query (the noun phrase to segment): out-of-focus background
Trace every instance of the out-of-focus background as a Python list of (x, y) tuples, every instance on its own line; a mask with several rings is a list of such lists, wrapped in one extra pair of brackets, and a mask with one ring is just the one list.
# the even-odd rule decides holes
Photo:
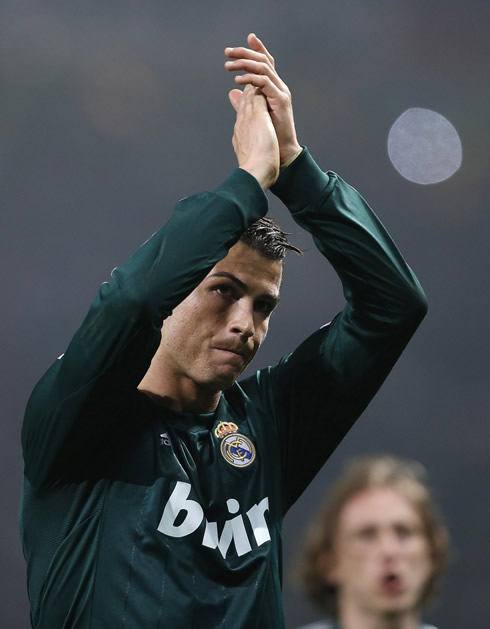
[[(455, 549), (441, 598), (425, 617), (442, 629), (490, 627), (490, 520), (489, 505), (490, 475), (488, 353), (489, 68), (489, 2), (474, 0), (350, 0), (214, 2), (118, 1), (1, 0), (0, 9), (0, 118), (1, 366), (1, 592), (0, 627), (7, 629), (28, 627), (25, 569), (16, 527), (22, 471), (20, 433), (23, 410), (30, 391), (41, 374), (65, 348), (102, 280), (167, 219), (177, 199), (218, 185), (235, 164), (231, 143), (234, 114), (226, 96), (234, 81), (224, 69), (223, 47), (243, 44), (250, 30), (262, 37), (276, 58), (278, 70), (293, 92), (298, 135), (324, 169), (333, 169), (363, 193), (385, 224), (423, 284), (430, 302), (429, 314), (377, 397), (290, 513), (284, 529), (285, 607), (288, 629), (320, 617), (293, 589), (287, 576), (305, 525), (346, 458), (364, 452), (391, 452), (423, 461), (450, 527)], [(274, 362), (341, 309), (344, 300), (336, 277), (277, 201), (271, 200), (271, 212), (292, 235), (293, 242), (309, 250), (305, 256), (288, 258), (281, 305), (273, 318), (270, 334), (255, 367)]]

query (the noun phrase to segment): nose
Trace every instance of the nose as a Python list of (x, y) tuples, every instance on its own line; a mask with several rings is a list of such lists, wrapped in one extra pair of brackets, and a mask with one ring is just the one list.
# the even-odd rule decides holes
[(379, 546), (381, 553), (385, 556), (390, 557), (397, 554), (400, 548), (400, 544), (395, 534), (391, 532), (386, 532), (380, 536), (379, 541)]
[(245, 341), (255, 334), (255, 327), (253, 305), (246, 302), (246, 300), (239, 300), (235, 305), (232, 311), (230, 319), (229, 326), (232, 332), (238, 335)]

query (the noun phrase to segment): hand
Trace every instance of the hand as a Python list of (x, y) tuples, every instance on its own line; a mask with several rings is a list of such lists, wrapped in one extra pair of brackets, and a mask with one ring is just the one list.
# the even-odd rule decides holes
[(242, 94), (241, 90), (232, 90), (229, 95), (231, 103), (237, 112), (237, 115), (232, 142), (238, 161), (238, 166), (254, 176), (265, 190), (272, 186), (278, 178), (279, 172), (279, 149), (277, 137), (267, 107), (267, 102), (261, 91), (248, 84)]
[[(280, 165), (286, 164), (302, 150), (297, 140), (294, 122), (291, 94), (288, 88), (280, 78), (275, 68), (274, 60), (261, 41), (253, 34), (249, 34), (247, 41), (250, 48), (238, 47), (225, 49), (226, 56), (234, 60), (225, 62), (226, 69), (233, 71), (245, 71), (245, 74), (235, 76), (235, 82), (241, 85), (251, 85), (260, 89), (266, 98), (269, 112), (279, 143)], [(238, 102), (241, 94), (240, 90), (232, 90), (229, 97), (233, 104)]]

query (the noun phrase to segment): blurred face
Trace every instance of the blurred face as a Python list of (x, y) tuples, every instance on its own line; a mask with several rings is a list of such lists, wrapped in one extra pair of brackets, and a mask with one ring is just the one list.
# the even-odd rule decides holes
[(184, 379), (209, 390), (220, 391), (230, 387), (250, 362), (265, 338), (271, 313), (278, 303), (283, 264), (268, 259), (239, 241), (230, 250), (227, 256), (217, 264), (189, 296), (178, 306), (164, 323), (162, 330), (162, 341), (159, 352), (176, 383)]
[(355, 609), (359, 614), (381, 617), (408, 614), (417, 609), (424, 587), (432, 572), (432, 564), (429, 547), (420, 515), (410, 501), (394, 489), (386, 487), (366, 490), (352, 497), (344, 506), (339, 519), (335, 541), (335, 548), (327, 570), (327, 579), (338, 586), (340, 610)]

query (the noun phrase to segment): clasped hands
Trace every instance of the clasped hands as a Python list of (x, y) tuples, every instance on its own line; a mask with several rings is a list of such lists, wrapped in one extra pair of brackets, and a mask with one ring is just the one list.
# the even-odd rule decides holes
[(280, 167), (289, 163), (302, 150), (296, 136), (290, 91), (277, 73), (274, 60), (262, 42), (253, 34), (249, 34), (247, 41), (249, 47), (225, 47), (225, 54), (229, 59), (225, 64), (225, 68), (230, 71), (244, 71), (235, 77), (235, 83), (245, 86), (244, 90), (234, 89), (229, 92), (230, 101), (237, 113), (232, 142), (237, 158), (239, 166), (254, 176), (265, 190), (274, 184), (279, 175)]

